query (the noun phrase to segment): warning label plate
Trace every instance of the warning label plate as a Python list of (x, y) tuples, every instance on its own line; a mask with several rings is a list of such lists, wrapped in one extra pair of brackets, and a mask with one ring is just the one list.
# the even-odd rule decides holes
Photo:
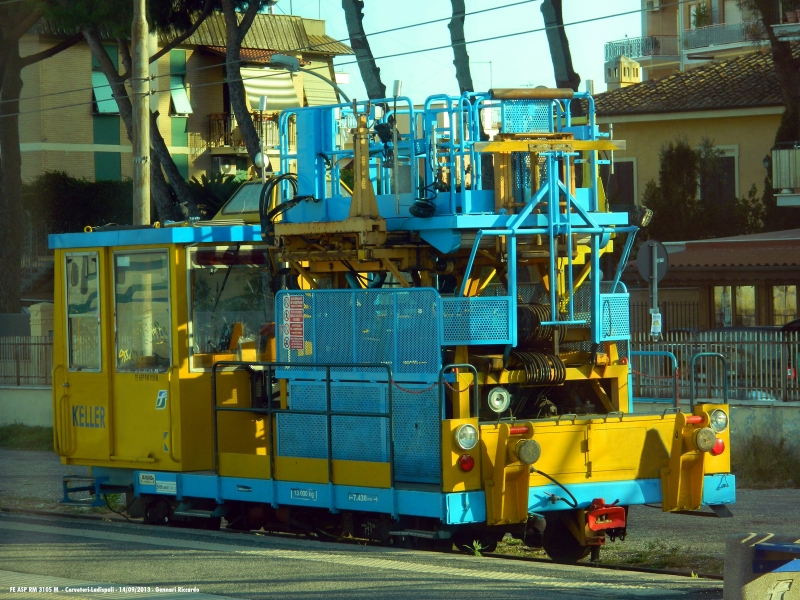
[(281, 342), (284, 349), (293, 350), (301, 350), (305, 348), (304, 331), (304, 298), (302, 294), (288, 294), (283, 297), (282, 308), (283, 317), (281, 325), (282, 338)]

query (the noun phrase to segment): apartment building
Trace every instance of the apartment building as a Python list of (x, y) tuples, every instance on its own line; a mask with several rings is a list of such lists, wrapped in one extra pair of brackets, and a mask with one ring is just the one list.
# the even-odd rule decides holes
[[(132, 175), (131, 146), (107, 81), (86, 43), (81, 42), (53, 57), (24, 69), (20, 124), (23, 181), (29, 181), (45, 171), (57, 170), (92, 180), (118, 180)], [(158, 112), (158, 127), (182, 175), (187, 178), (210, 172), (233, 173), (250, 165), (229, 100), (225, 61), (225, 26), (222, 14), (212, 14), (191, 37), (150, 66), (153, 79), (151, 109)], [(277, 114), (287, 108), (338, 102), (335, 90), (317, 77), (267, 68), (270, 56), (277, 53), (298, 57), (302, 66), (334, 80), (333, 57), (352, 53), (350, 47), (325, 35), (325, 22), (288, 15), (259, 14), (242, 43), (242, 75), (256, 127), (265, 139), (268, 155), (277, 156)], [(48, 48), (72, 34), (55, 23), (42, 20), (21, 40), (21, 51), (24, 56)], [(116, 41), (109, 34), (104, 47), (119, 69), (122, 62)], [(173, 40), (174, 32), (152, 36), (152, 52)], [(261, 95), (268, 97), (267, 111), (258, 110)]]
[[(740, 8), (739, 0), (691, 0), (687, 2), (677, 2), (673, 0), (642, 0), (641, 25), (642, 35), (606, 43), (604, 49), (607, 79), (610, 67), (612, 75), (615, 61), (623, 56), (638, 62), (641, 68), (642, 81), (658, 78), (706, 64), (711, 61), (726, 60), (758, 50), (763, 33), (755, 17)], [(780, 24), (792, 25), (785, 20), (790, 4), (785, 0), (774, 0), (774, 20)], [(779, 28), (793, 31), (781, 31), (780, 34), (794, 33), (795, 27)]]

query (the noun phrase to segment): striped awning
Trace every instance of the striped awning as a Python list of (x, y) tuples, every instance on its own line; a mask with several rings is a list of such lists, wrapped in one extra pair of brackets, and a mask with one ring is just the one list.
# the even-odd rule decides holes
[(113, 98), (112, 90), (106, 77), (102, 72), (96, 71), (92, 71), (92, 83), (94, 99), (97, 109), (97, 113), (102, 114), (118, 114), (119, 110), (116, 102)]
[(296, 108), (301, 106), (293, 82), (291, 73), (269, 69), (259, 69), (241, 68), (241, 73), (246, 93), (251, 109), (258, 110), (261, 96), (267, 96), (267, 111), (278, 111), (290, 108)]
[[(308, 106), (316, 106), (332, 104), (340, 103), (335, 90), (332, 86), (316, 76), (307, 73), (303, 73), (303, 86), (306, 99)], [(331, 77), (330, 68), (327, 63), (319, 62), (312, 62), (310, 66), (305, 69), (308, 71), (312, 71), (327, 79)]]
[(190, 103), (184, 81), (184, 75), (170, 75), (170, 93), (175, 114), (190, 114), (194, 112)]

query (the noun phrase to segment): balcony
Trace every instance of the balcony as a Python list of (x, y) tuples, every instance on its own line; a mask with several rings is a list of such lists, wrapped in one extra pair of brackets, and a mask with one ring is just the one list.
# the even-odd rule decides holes
[(621, 40), (606, 43), (604, 49), (606, 63), (607, 62), (621, 56), (625, 56), (634, 60), (647, 57), (669, 56), (674, 57), (678, 57), (678, 40), (677, 36), (656, 35), (636, 38), (628, 38)]
[(734, 44), (750, 43), (754, 37), (760, 37), (757, 24), (746, 20), (746, 22), (718, 24), (685, 31), (682, 37), (683, 41), (682, 46), (684, 50), (688, 50)]
[[(229, 149), (232, 153), (245, 152), (245, 146), (236, 117), (233, 113), (214, 113), (209, 115), (209, 136), (207, 146), (213, 149)], [(279, 142), (278, 113), (272, 114), (264, 114), (256, 112), (251, 114), (256, 131), (263, 135), (267, 152), (278, 150)], [(289, 121), (289, 128), (290, 148), (294, 148), (296, 140), (295, 121), (293, 117)], [(218, 155), (219, 152), (211, 152)]]
[(800, 206), (800, 143), (786, 145), (787, 147), (772, 149), (772, 181), (778, 206)]

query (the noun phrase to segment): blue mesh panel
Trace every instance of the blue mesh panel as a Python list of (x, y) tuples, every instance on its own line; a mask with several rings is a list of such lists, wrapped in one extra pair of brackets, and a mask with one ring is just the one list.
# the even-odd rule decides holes
[(353, 324), (353, 298), (351, 293), (337, 294), (313, 294), (315, 310), (312, 317), (315, 337), (316, 354), (314, 362), (323, 363), (345, 363), (358, 362), (354, 355)]
[(510, 325), (510, 308), (511, 302), (509, 298), (482, 298), (442, 298), (443, 343), (447, 345), (486, 344), (503, 344), (510, 343), (511, 338)]
[[(395, 458), (395, 480), (405, 482), (436, 483), (440, 481), (440, 412), (437, 386), (422, 393), (410, 394), (395, 387), (393, 391), (393, 419)], [(404, 385), (405, 389), (422, 390), (429, 386), (423, 385)]]
[(388, 418), (367, 417), (332, 416), (332, 438), (333, 458), (337, 460), (344, 460), (378, 462), (388, 462), (389, 452), (389, 437)]
[[(364, 291), (354, 293), (355, 299), (355, 315), (357, 326), (355, 333), (355, 353), (358, 362), (393, 364), (395, 327), (396, 322), (394, 301), (396, 294), (389, 292), (374, 292)], [(381, 369), (369, 369), (379, 371)]]
[[(407, 290), (322, 290), (311, 292), (282, 292), (277, 295), (276, 308), (278, 362), (307, 363), (381, 363), (391, 367), (395, 378), (407, 381), (435, 381), (441, 366), (440, 346), (437, 316), (438, 295), (435, 290), (425, 289)], [(304, 349), (285, 348), (283, 343), (284, 333), (289, 329), (284, 326), (284, 298), (304, 296)], [(380, 368), (333, 369), (332, 374), (343, 375), (346, 371), (373, 372), (383, 375)], [(289, 377), (303, 377), (302, 369), (281, 369), (279, 375)], [(312, 367), (304, 370), (325, 371), (319, 367)]]
[(601, 318), (601, 335), (604, 340), (625, 339), (629, 337), (630, 330), (629, 323), (629, 294), (600, 294), (602, 320)]
[(290, 409), (297, 410), (305, 410), (326, 411), (325, 385), (317, 382), (299, 382), (293, 381), (289, 383), (288, 394), (288, 405)]
[(441, 357), (438, 327), (438, 293), (433, 290), (416, 290), (412, 292), (407, 290), (396, 293), (397, 319), (398, 323), (396, 337), (397, 356), (395, 366), (395, 378), (407, 374), (424, 375), (429, 382), (435, 380), (441, 367)]
[(282, 456), (316, 458), (327, 459), (327, 438), (326, 417), (322, 415), (279, 414), (276, 416), (277, 422), (277, 455)]
[(506, 101), (503, 106), (503, 133), (553, 132), (553, 107), (551, 101), (532, 100), (517, 100), (515, 101)]
[[(333, 411), (348, 412), (364, 412), (383, 413), (387, 412), (387, 388), (385, 384), (359, 383), (355, 384), (339, 383), (334, 382), (331, 386), (331, 403)], [(323, 388), (323, 399), (324, 397), (324, 386)]]
[(586, 320), (588, 326), (591, 320), (591, 285), (588, 281), (577, 290), (573, 297), (574, 312), (576, 320)]
[(530, 159), (530, 154), (516, 152), (511, 155), (512, 162), (513, 182), (513, 196), (516, 202), (522, 203), (531, 197), (531, 182)]

